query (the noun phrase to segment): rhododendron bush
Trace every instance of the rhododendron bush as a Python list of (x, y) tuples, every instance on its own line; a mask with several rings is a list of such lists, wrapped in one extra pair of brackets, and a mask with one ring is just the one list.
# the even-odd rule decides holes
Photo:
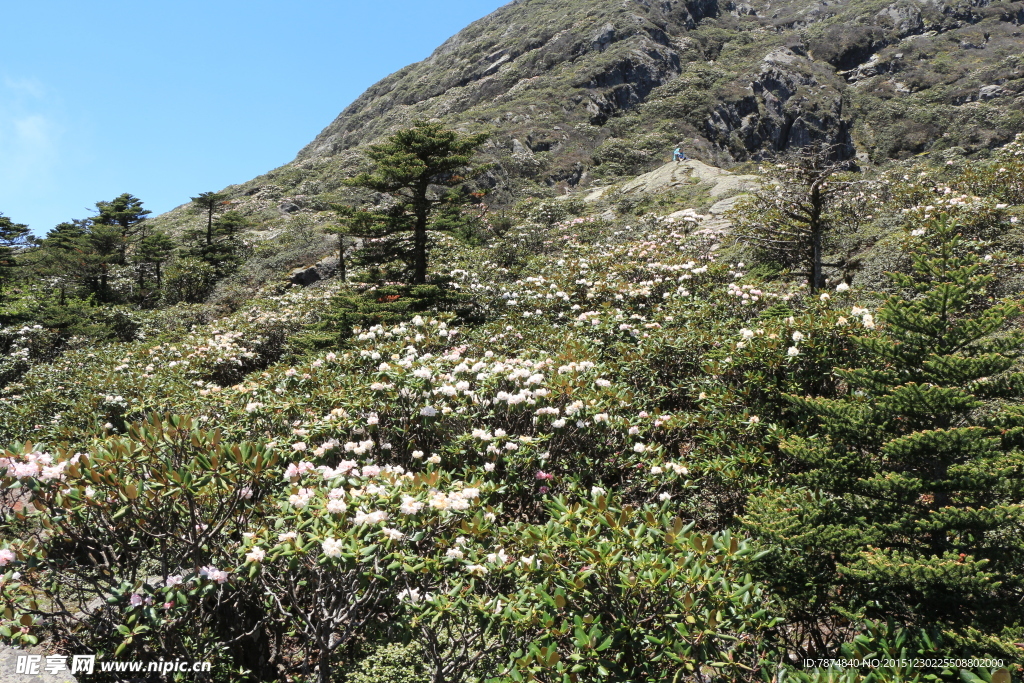
[[(5, 454), (7, 494), (19, 499), (17, 517), (38, 530), (0, 551), (0, 560), (10, 567), (2, 587), (6, 610), (2, 633), (18, 642), (35, 643), (39, 629), (53, 630), (78, 647), (99, 653), (138, 658), (227, 659), (260, 675), (273, 674), (289, 644), (328, 677), (333, 654), (386, 615), (402, 615), (405, 628), (425, 641), (443, 680), (459, 680), (484, 661), (516, 679), (537, 668), (611, 678), (637, 667), (638, 646), (666, 652), (651, 662), (652, 671), (697, 670), (710, 655), (741, 668), (758, 663), (758, 652), (739, 637), (772, 625), (753, 587), (733, 565), (749, 552), (733, 538), (696, 535), (657, 505), (643, 512), (611, 506), (604, 492), (572, 506), (553, 498), (545, 524), (508, 523), (503, 508), (487, 503), (504, 489), (493, 469), (481, 468), (471, 481), (429, 464), (415, 473), (399, 465), (362, 465), (339, 454), (330, 465), (295, 459), (282, 469), (280, 459), (296, 449), (264, 443), (230, 443), (220, 433), (196, 429), (188, 418), (153, 416), (121, 437), (108, 437), (86, 452), (42, 451), (30, 443)], [(690, 615), (682, 624), (652, 623), (637, 632), (634, 620), (657, 593), (669, 612)], [(573, 625), (564, 664), (549, 654), (561, 649), (550, 639), (571, 614), (587, 616), (586, 628)]]
[[(868, 362), (891, 329), (892, 302), (858, 284), (882, 282), (880, 262), (900, 269), (946, 233), (963, 235), (947, 247), (992, 280), (962, 311), (986, 311), (1020, 276), (1017, 260), (989, 240), (1015, 232), (1017, 185), (993, 182), (1019, 166), (1019, 141), (994, 157), (987, 175), (956, 177), (956, 165), (898, 167), (859, 187), (864, 223), (879, 230), (877, 261), (815, 293), (772, 264), (745, 263), (745, 253), (701, 229), (707, 217), (697, 213), (610, 219), (523, 210), (523, 221), (470, 247), (444, 235), (431, 242), (436, 279), (472, 301), (473, 320), (438, 311), (366, 320), (338, 345), (311, 351), (301, 335), (329, 328), (337, 294), (374, 296), (379, 282), (271, 289), (231, 314), (209, 320), (182, 306), (188, 324), (154, 323), (132, 341), (71, 348), (48, 363), (32, 350), (40, 330), (17, 332), (17, 379), (0, 389), (0, 498), (5, 514), (0, 542), (0, 637), (65, 654), (94, 653), (110, 659), (212, 661), (211, 681), (363, 681), (385, 670), (417, 682), (838, 680), (856, 672), (798, 671), (793, 658), (840, 655), (905, 657), (968, 652), (956, 633), (908, 618), (887, 624), (876, 604), (837, 614), (793, 595), (841, 595), (820, 571), (795, 588), (765, 567), (806, 567), (819, 548), (771, 545), (765, 538), (801, 538), (804, 508), (820, 512), (842, 495), (805, 486), (808, 466), (792, 458), (793, 433), (825, 451), (822, 426), (835, 416), (803, 417), (792, 407), (810, 401), (866, 402), (842, 371)], [(993, 428), (1009, 454), (1020, 445), (1014, 403)], [(871, 675), (943, 681), (960, 673), (914, 672), (898, 668)], [(970, 640), (973, 653), (991, 653), (992, 634)], [(858, 499), (849, 516), (869, 520), (876, 509)], [(936, 493), (924, 488), (907, 506), (932, 506)], [(1016, 510), (1011, 494), (999, 493), (1001, 509)]]

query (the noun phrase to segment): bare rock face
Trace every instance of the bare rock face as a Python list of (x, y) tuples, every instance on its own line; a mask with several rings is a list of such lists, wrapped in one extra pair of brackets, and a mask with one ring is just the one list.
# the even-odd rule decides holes
[(656, 194), (694, 183), (710, 183), (709, 195), (713, 197), (717, 197), (734, 192), (746, 193), (759, 187), (757, 176), (735, 174), (720, 168), (708, 165), (696, 160), (688, 160), (679, 162), (671, 162), (645, 174), (639, 176), (624, 185), (620, 192), (625, 195), (636, 194)]
[[(23, 649), (5, 645), (0, 645), (0, 683), (76, 683), (76, 677), (69, 673), (71, 658), (66, 659), (66, 666), (58, 670), (56, 666), (53, 673), (47, 672), (46, 667), (47, 661), (45, 656), (52, 654), (39, 647)], [(39, 663), (39, 673), (32, 675), (17, 672), (18, 656), (35, 655), (42, 657)]]
[(788, 47), (780, 47), (766, 55), (759, 71), (749, 85), (746, 95), (731, 101), (725, 101), (716, 106), (706, 125), (708, 137), (722, 145), (730, 147), (736, 156), (752, 150), (751, 159), (761, 159), (789, 149), (803, 147), (815, 141), (839, 146), (845, 157), (852, 156), (854, 150), (847, 123), (843, 117), (843, 96), (831, 76), (806, 56), (798, 54)]
[(558, 84), (565, 108), (584, 111), (592, 122), (602, 125), (610, 116), (641, 103), (653, 89), (678, 75), (682, 57), (671, 39), (695, 27), (702, 19), (719, 15), (718, 0), (629, 0), (625, 2), (562, 0), (539, 2), (513, 2), (468, 27), (442, 45), (426, 61), (411, 65), (371, 87), (299, 154), (299, 159), (331, 155), (374, 139), (395, 125), (404, 125), (417, 116), (453, 115), (490, 102), (519, 99), (535, 86)]
[(999, 85), (987, 85), (981, 87), (979, 90), (979, 96), (981, 100), (989, 100), (1007, 95), (1008, 91), (1003, 87)]

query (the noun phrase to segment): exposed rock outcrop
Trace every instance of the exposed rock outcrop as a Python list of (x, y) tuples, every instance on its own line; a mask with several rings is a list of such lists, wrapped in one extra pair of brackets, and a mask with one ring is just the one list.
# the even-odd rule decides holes
[(680, 162), (671, 162), (645, 174), (639, 176), (625, 184), (620, 191), (623, 195), (640, 194), (656, 194), (699, 182), (712, 183), (709, 192), (710, 196), (717, 197), (732, 192), (748, 192), (759, 187), (757, 176), (734, 174), (726, 170), (691, 159)]
[(812, 143), (823, 143), (837, 146), (845, 159), (854, 153), (848, 122), (843, 118), (843, 97), (835, 81), (835, 76), (807, 57), (787, 47), (780, 47), (766, 55), (745, 96), (718, 104), (706, 124), (707, 136), (741, 158), (747, 153), (754, 159), (765, 158), (789, 149), (802, 147)]
[(326, 279), (334, 276), (338, 268), (338, 256), (332, 256), (324, 259), (311, 266), (293, 269), (289, 275), (289, 281), (293, 284), (303, 286), (307, 286), (324, 279)]
[[(70, 683), (76, 683), (76, 677), (70, 674), (71, 659), (67, 657), (64, 667), (52, 673), (46, 670), (47, 663), (46, 656), (54, 654), (39, 646), (26, 649), (5, 645), (0, 645), (0, 683)], [(32, 655), (40, 657), (38, 661), (38, 673), (34, 675), (28, 675), (17, 672), (18, 657)]]

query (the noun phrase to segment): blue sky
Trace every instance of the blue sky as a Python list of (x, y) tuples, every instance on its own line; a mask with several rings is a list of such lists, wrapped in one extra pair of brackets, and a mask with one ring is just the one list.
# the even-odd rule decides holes
[(310, 0), (154, 0), (147, 2), (113, 0), (4, 2), (4, 48), (0, 68), (0, 212), (42, 234), (61, 221), (89, 216), (95, 203), (130, 191), (157, 214), (187, 201), (191, 195), (244, 181), (287, 162), (361, 92), (381, 78), (428, 55), (450, 35), (502, 5), (507, 0), (394, 0), (381, 2)]

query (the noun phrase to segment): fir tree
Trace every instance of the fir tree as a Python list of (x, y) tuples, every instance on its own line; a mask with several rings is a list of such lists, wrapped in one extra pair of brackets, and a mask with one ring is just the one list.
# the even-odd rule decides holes
[(844, 260), (832, 263), (825, 263), (825, 253), (835, 240), (837, 226), (841, 224), (847, 227), (856, 226), (857, 215), (851, 195), (853, 183), (841, 178), (841, 173), (849, 168), (849, 163), (836, 160), (838, 150), (830, 146), (807, 146), (768, 168), (761, 189), (752, 196), (749, 210), (739, 215), (735, 232), (740, 240), (748, 243), (765, 256), (805, 277), (812, 294), (826, 285), (825, 268), (848, 268), (849, 264)]
[(108, 202), (102, 201), (96, 203), (98, 215), (92, 218), (93, 226), (101, 226), (116, 227), (120, 237), (118, 247), (119, 263), (125, 263), (126, 251), (134, 236), (143, 232), (144, 221), (151, 211), (142, 208), (142, 201), (127, 192)]
[(338, 276), (343, 282), (347, 280), (347, 261), (346, 257), (351, 249), (355, 247), (357, 243), (356, 239), (353, 235), (363, 234), (373, 230), (372, 222), (366, 219), (368, 212), (360, 212), (351, 206), (334, 204), (331, 208), (338, 214), (338, 224), (325, 227), (326, 232), (337, 236), (337, 251), (339, 260), (338, 269)]
[(162, 232), (154, 232), (140, 241), (137, 256), (141, 265), (149, 264), (153, 265), (155, 273), (157, 290), (162, 289), (162, 264), (168, 260), (173, 252), (175, 247), (173, 240), (166, 234)]
[(372, 226), (362, 237), (372, 240), (366, 247), (380, 250), (380, 261), (398, 258), (412, 263), (412, 284), (425, 284), (428, 259), (428, 230), (452, 230), (451, 222), (436, 223), (436, 216), (450, 216), (452, 208), (477, 200), (471, 193), (462, 190), (467, 176), (482, 170), (471, 166), (472, 155), (487, 138), (487, 134), (465, 135), (445, 129), (438, 123), (416, 122), (412, 128), (400, 131), (389, 137), (386, 142), (371, 146), (367, 154), (376, 167), (372, 173), (363, 173), (350, 180), (348, 184), (389, 195), (393, 203), (379, 211), (359, 211), (352, 215), (355, 224)]
[(1022, 659), (1012, 642), (1019, 640), (1024, 617), (1020, 596), (1024, 588), (1024, 453), (1024, 409), (1005, 400), (1021, 397), (1024, 377), (1011, 371), (1021, 352), (1024, 335), (1007, 329), (1008, 321), (1021, 315), (1018, 302), (992, 302), (988, 294), (995, 280), (991, 265), (957, 234), (957, 226), (944, 216), (933, 221), (912, 252), (912, 271), (890, 275), (903, 294), (890, 296), (876, 316), (884, 323), (879, 334), (857, 339), (860, 367), (833, 370), (846, 385), (845, 394), (835, 397), (787, 396), (801, 430), (784, 436), (780, 446), (789, 463), (788, 488), (753, 502), (746, 522), (749, 531), (775, 550), (765, 558), (764, 575), (788, 602), (793, 629), (790, 648), (832, 653), (845, 636), (842, 626), (862, 617), (888, 620), (900, 626), (941, 628), (954, 648)]
[(89, 242), (91, 247), (89, 272), (99, 276), (92, 278), (93, 288), (102, 300), (108, 300), (110, 294), (108, 282), (111, 267), (122, 262), (127, 246), (124, 236), (118, 225), (94, 224), (89, 229)]
[(237, 265), (239, 244), (236, 235), (251, 225), (249, 219), (236, 211), (229, 211), (213, 221), (205, 236), (202, 231), (192, 230), (186, 233), (186, 238), (192, 243), (187, 254), (200, 259), (215, 269), (218, 278), (227, 274)]
[(206, 213), (207, 220), (206, 235), (206, 243), (208, 246), (213, 244), (214, 238), (214, 215), (217, 208), (224, 204), (229, 195), (224, 193), (204, 192), (197, 196), (190, 198), (197, 210)]
[(52, 278), (56, 281), (60, 307), (65, 304), (69, 288), (84, 279), (91, 279), (93, 251), (89, 236), (89, 221), (84, 219), (76, 219), (71, 221), (60, 223), (49, 231), (41, 242), (41, 248), (35, 252), (32, 265), (34, 271), (39, 275)]
[(28, 226), (24, 224), (15, 223), (9, 218), (0, 213), (0, 293), (2, 293), (6, 282), (11, 279), (17, 265), (14, 258), (17, 253), (28, 246), (31, 238)]

